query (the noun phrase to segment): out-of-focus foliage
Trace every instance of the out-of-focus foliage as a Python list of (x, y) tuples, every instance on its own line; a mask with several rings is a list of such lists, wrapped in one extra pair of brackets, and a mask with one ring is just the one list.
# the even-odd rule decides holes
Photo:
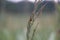
[(41, 2), (37, 2), (40, 3), (37, 8), (36, 12), (38, 12), (42, 6), (46, 3), (48, 4), (43, 8), (42, 12), (45, 13), (50, 13), (54, 12), (56, 8), (55, 7), (55, 3), (52, 1), (45, 1)]
[[(4, 20), (2, 19), (0, 23), (1, 23), (4, 29), (0, 30), (0, 40), (25, 40), (26, 39), (26, 29), (25, 29), (27, 25), (27, 21), (29, 18), (26, 18), (29, 17), (30, 15), (28, 15), (24, 13), (23, 16), (22, 15), (19, 15), (19, 17), (17, 17), (12, 15), (9, 15), (7, 16), (8, 18), (6, 19), (7, 21)], [(52, 16), (49, 15), (48, 16), (43, 16), (39, 18), (40, 20), (39, 20), (40, 24), (39, 27), (38, 27), (37, 32), (35, 33), (34, 40), (51, 40), (49, 39), (51, 32), (53, 32), (54, 29), (54, 27), (55, 26), (54, 23), (56, 23), (54, 19), (55, 19), (55, 16), (53, 15)], [(18, 5), (14, 3), (7, 2), (6, 9), (11, 11), (19, 11), (19, 12), (22, 11), (23, 7), (26, 5), (24, 4), (25, 2), (19, 2)], [(44, 9), (43, 11), (51, 11), (51, 12), (55, 10), (54, 3), (52, 3), (50, 1)], [(31, 3), (31, 4), (29, 4), (30, 2), (28, 3), (29, 7), (31, 6), (31, 8), (27, 8), (30, 9), (30, 11), (32, 11), (34, 4)], [(42, 4), (38, 5), (38, 8), (37, 9), (39, 9), (41, 5), (41, 6), (45, 4), (45, 2), (43, 2)], [(58, 10), (60, 12), (60, 6), (58, 6)], [(34, 27), (33, 26), (31, 31), (33, 31)], [(15, 26), (17, 30), (14, 31)], [(7, 28), (8, 26), (5, 25), (9, 25), (9, 28)], [(1, 18), (3, 18), (1, 17)], [(21, 27), (19, 28), (19, 27)], [(38, 10), (37, 11), (38, 11)], [(47, 13), (48, 14), (48, 13)], [(9, 17), (10, 16), (10, 17)], [(5, 18), (4, 19), (5, 19)], [(37, 22), (37, 21), (36, 21)], [(7, 23), (6, 23), (7, 22)], [(36, 24), (35, 24), (36, 25)], [(11, 28), (10, 28), (11, 27)], [(17, 27), (18, 27), (18, 28)], [(11, 31), (10, 30), (11, 30)]]
[[(5, 4), (6, 2), (5, 9), (6, 10), (12, 12), (16, 12), (23, 13), (25, 11), (26, 12), (30, 12), (30, 14), (33, 10), (34, 4), (33, 3), (28, 1), (26, 4), (26, 1), (24, 1), (16, 3), (6, 1)], [(26, 8), (26, 6), (27, 6), (27, 7)]]
[(1, 0), (0, 1), (0, 13), (1, 11)]

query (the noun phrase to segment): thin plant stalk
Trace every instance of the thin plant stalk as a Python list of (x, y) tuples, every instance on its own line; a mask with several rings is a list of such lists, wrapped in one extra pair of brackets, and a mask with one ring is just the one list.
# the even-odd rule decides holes
[(37, 29), (37, 27), (39, 23), (38, 23), (33, 31), (32, 37), (31, 40), (33, 40), (35, 34)]
[(32, 16), (30, 16), (30, 18), (28, 22), (27, 31), (27, 40), (29, 40), (29, 35), (32, 24), (33, 26), (34, 20), (34, 14), (35, 10), (36, 6), (35, 8), (37, 0), (35, 0), (34, 7), (34, 11), (32, 12)]
[[(27, 32), (27, 40), (30, 40), (29, 36), (30, 30), (32, 26), (34, 23), (34, 22), (38, 16), (39, 15), (41, 11), (40, 10), (42, 10), (46, 5), (46, 4), (43, 6), (42, 6), (38, 13), (38, 14), (37, 16), (35, 12), (38, 6), (37, 4), (37, 0), (35, 0), (34, 7), (34, 11), (33, 11), (31, 16), (30, 17), (29, 22), (28, 20)], [(31, 40), (33, 40), (33, 38), (35, 33), (36, 27), (33, 32)], [(36, 15), (37, 17), (35, 17)]]

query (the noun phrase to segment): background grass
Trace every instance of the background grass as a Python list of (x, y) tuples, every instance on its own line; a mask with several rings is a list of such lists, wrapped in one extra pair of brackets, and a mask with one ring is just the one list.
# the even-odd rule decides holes
[[(2, 20), (2, 16), (1, 15), (0, 22), (0, 40), (26, 40), (26, 33), (27, 29), (26, 29), (29, 18), (30, 14), (29, 13), (25, 14), (26, 13), (22, 14), (14, 15), (5, 14)], [(37, 27), (36, 34), (35, 32), (34, 40), (48, 40), (52, 40), (52, 38), (50, 39), (51, 33), (55, 34), (54, 33), (57, 31), (54, 29), (58, 28), (56, 27), (57, 19), (57, 15), (55, 14), (53, 15), (41, 16), (36, 19), (38, 20), (35, 21), (33, 26), (30, 31), (31, 31), (30, 36), (32, 35), (32, 32), (34, 28), (38, 21), (39, 23), (39, 25)], [(53, 39), (55, 39), (54, 37)], [(59, 9), (59, 11), (60, 11), (60, 10)]]

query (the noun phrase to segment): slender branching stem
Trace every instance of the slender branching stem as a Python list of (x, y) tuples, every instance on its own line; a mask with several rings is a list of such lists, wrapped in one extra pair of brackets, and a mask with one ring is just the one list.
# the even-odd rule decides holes
[[(38, 6), (40, 3), (37, 4), (37, 0), (35, 0), (34, 7), (34, 11), (33, 11), (31, 16), (30, 17), (30, 18), (28, 22), (27, 31), (27, 40), (30, 40), (29, 36), (31, 28), (35, 21), (38, 16), (42, 10), (46, 5), (46, 4), (41, 7), (38, 12), (38, 15), (36, 15), (36, 10)], [(36, 27), (34, 30), (33, 31), (31, 40), (33, 40), (33, 38), (35, 34), (36, 29), (38, 25), (38, 23)], [(36, 17), (35, 18), (35, 16), (36, 16)]]

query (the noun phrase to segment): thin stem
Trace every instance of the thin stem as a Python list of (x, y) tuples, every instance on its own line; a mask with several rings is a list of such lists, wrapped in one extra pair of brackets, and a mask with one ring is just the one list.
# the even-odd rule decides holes
[(32, 37), (31, 40), (33, 40), (35, 34), (39, 23), (38, 23), (33, 31)]
[[(27, 31), (27, 40), (29, 40), (29, 35), (32, 24), (33, 26), (34, 20), (34, 11), (36, 10), (34, 10), (32, 14), (32, 16), (30, 16), (30, 18), (28, 22)], [(36, 6), (36, 1), (38, 0), (35, 0), (34, 6)], [(33, 8), (35, 9), (35, 7)]]
[[(33, 25), (35, 20), (35, 21), (38, 16), (36, 15), (35, 11), (36, 11), (37, 8), (39, 4), (37, 5), (37, 0), (35, 0), (35, 3), (34, 3), (34, 11), (32, 12), (32, 15), (30, 17), (29, 21), (28, 21), (28, 26), (27, 26), (27, 40), (31, 39), (29, 37), (30, 30), (33, 24)], [(35, 34), (36, 28), (33, 31), (32, 37), (31, 40), (33, 40), (34, 34)], [(43, 7), (41, 7), (41, 9), (39, 11), (42, 10), (45, 7), (45, 5)], [(37, 17), (35, 18), (35, 14)], [(39, 12), (38, 13), (39, 13)], [(37, 27), (37, 26), (36, 26)]]

